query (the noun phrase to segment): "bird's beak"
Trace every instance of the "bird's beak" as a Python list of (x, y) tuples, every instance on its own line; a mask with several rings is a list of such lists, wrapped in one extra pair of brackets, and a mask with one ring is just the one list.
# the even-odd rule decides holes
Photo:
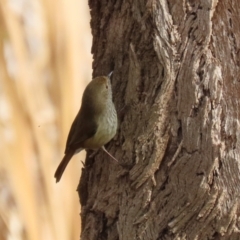
[(114, 71), (110, 72), (108, 75), (109, 80), (110, 79), (113, 72)]

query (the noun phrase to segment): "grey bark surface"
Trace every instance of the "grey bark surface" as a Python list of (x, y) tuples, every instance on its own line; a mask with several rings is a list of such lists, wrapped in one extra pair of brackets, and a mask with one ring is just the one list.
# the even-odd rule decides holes
[(78, 190), (82, 207), (82, 240), (128, 240), (139, 239), (143, 240), (172, 239), (240, 239), (240, 203), (239, 199), (240, 187), (240, 114), (240, 72), (239, 68), (240, 54), (240, 4), (238, 0), (215, 1), (211, 0), (190, 1), (156, 0), (115, 1), (89, 0), (93, 38), (93, 48), (92, 46), (94, 76), (105, 75), (113, 70), (113, 97), (118, 112), (119, 122), (118, 134), (106, 147), (126, 168), (119, 166), (102, 152), (86, 160)]

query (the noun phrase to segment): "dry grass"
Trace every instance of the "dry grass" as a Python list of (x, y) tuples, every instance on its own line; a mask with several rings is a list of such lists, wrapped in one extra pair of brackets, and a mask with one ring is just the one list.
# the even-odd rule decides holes
[(0, 0), (0, 7), (0, 158), (0, 239), (57, 240), (79, 239), (80, 227), (78, 196), (75, 192), (81, 172), (80, 159), (84, 160), (84, 155), (75, 156), (63, 177), (62, 181), (56, 185), (53, 176), (56, 168), (62, 157), (69, 128), (80, 104), (82, 92), (91, 75), (91, 38), (89, 26), (89, 13), (87, 1), (73, 0), (64, 1), (46, 0)]

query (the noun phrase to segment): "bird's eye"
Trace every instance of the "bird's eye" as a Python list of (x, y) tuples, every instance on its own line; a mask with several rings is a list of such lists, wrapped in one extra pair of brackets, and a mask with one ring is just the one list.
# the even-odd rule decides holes
[(108, 85), (106, 85), (106, 89), (108, 89)]

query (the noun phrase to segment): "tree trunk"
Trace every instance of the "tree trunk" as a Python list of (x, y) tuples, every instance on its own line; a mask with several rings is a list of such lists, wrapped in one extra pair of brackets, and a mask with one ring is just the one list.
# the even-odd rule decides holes
[(92, 46), (94, 76), (106, 74), (113, 70), (113, 95), (119, 118), (119, 128), (117, 136), (106, 147), (125, 167), (116, 164), (102, 152), (91, 158), (87, 158), (78, 189), (82, 206), (82, 240), (120, 240), (142, 239), (146, 240), (165, 239), (240, 239), (239, 197), (240, 175), (239, 155), (240, 151), (239, 111), (240, 87), (239, 72), (240, 42), (240, 8), (238, 0), (201, 0), (181, 1), (167, 0), (104, 1), (90, 0), (93, 47)]

